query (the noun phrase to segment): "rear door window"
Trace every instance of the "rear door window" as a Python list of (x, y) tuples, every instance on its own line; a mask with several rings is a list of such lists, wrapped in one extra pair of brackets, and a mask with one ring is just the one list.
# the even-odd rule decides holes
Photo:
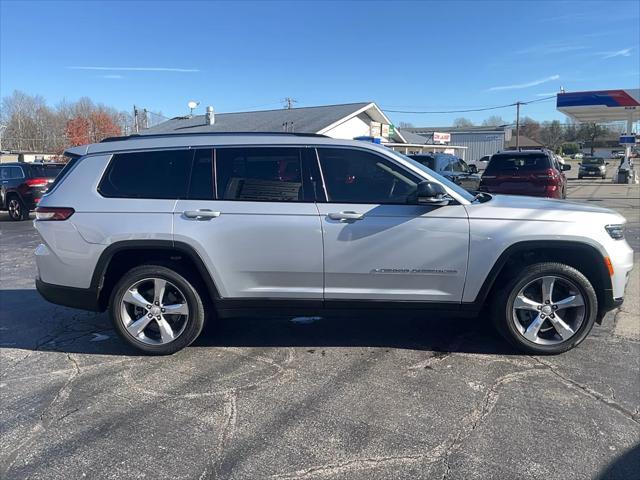
[(115, 154), (112, 159), (99, 186), (99, 192), (105, 197), (128, 198), (173, 199), (186, 198), (189, 184), (193, 151), (189, 150), (166, 150), (164, 151), (138, 152)]
[(215, 153), (217, 198), (224, 200), (256, 201), (275, 202), (300, 202), (306, 200), (305, 196), (303, 167), (300, 147), (244, 147), (242, 148), (218, 148)]
[(534, 171), (545, 170), (551, 167), (549, 159), (545, 154), (515, 155), (511, 155), (506, 153), (493, 155), (485, 173), (490, 173), (502, 171), (520, 172), (521, 171)]

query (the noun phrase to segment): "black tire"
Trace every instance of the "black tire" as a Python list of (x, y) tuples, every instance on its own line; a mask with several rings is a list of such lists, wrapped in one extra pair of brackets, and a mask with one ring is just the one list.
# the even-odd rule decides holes
[(601, 178), (604, 180), (605, 178), (606, 180), (606, 175), (603, 175)]
[[(190, 279), (187, 272), (178, 273), (176, 269), (161, 265), (142, 265), (132, 269), (123, 276), (113, 289), (109, 304), (110, 315), (115, 329), (119, 335), (126, 343), (147, 354), (156, 355), (165, 355), (172, 354), (190, 345), (200, 334), (203, 328), (205, 319), (205, 311), (202, 298), (196, 286), (198, 282)], [(127, 331), (123, 318), (121, 306), (122, 299), (129, 288), (137, 282), (149, 278), (157, 278), (166, 280), (175, 286), (184, 297), (189, 310), (184, 328), (180, 334), (172, 341), (162, 344), (150, 345), (139, 340)]]
[[(587, 337), (593, 326), (597, 315), (598, 307), (597, 297), (594, 288), (586, 277), (576, 269), (567, 265), (559, 263), (546, 262), (531, 265), (525, 268), (513, 278), (509, 280), (503, 285), (496, 287), (492, 307), (492, 319), (497, 330), (506, 340), (519, 350), (531, 354), (558, 354), (570, 350), (579, 344)], [(553, 276), (570, 281), (577, 287), (584, 300), (584, 319), (581, 325), (569, 339), (553, 345), (543, 345), (530, 341), (524, 337), (516, 327), (513, 317), (513, 305), (516, 297), (522, 288), (534, 280), (544, 276)]]
[(7, 208), (9, 215), (10, 219), (14, 221), (20, 221), (25, 220), (29, 218), (29, 212), (23, 201), (17, 195), (13, 194), (7, 200)]
[(578, 178), (580, 181), (583, 177), (582, 176), (578, 176)]

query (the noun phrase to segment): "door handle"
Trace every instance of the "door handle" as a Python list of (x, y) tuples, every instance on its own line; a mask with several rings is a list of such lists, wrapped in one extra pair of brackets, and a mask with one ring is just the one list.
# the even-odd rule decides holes
[(346, 221), (352, 221), (361, 220), (364, 218), (364, 214), (351, 211), (345, 211), (341, 212), (328, 213), (328, 217), (333, 220)]
[(207, 209), (200, 209), (198, 210), (192, 210), (184, 211), (183, 213), (186, 218), (194, 219), (199, 220), (206, 220), (219, 217), (222, 213), (218, 211), (214, 211)]

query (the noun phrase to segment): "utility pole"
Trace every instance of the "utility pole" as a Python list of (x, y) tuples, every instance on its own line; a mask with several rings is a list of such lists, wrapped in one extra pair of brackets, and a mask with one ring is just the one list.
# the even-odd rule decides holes
[(520, 121), (520, 108), (521, 102), (517, 100), (516, 105), (516, 150), (519, 150), (519, 141)]
[(134, 129), (136, 134), (139, 133), (138, 114), (136, 106), (134, 104), (133, 109), (134, 125)]
[(290, 97), (286, 97), (283, 101), (285, 104), (285, 109), (292, 109), (294, 103), (298, 103), (296, 102), (298, 101)]

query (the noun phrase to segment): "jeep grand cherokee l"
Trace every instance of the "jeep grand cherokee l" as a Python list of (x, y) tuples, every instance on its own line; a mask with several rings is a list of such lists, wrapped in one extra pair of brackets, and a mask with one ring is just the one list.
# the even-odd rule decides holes
[(98, 311), (109, 309), (114, 327), (124, 341), (147, 353), (170, 354), (192, 343), (200, 333), (206, 318), (258, 312), (298, 313), (364, 308), (394, 311), (402, 307), (425, 311), (450, 310), (462, 315), (476, 314), (489, 304), (496, 328), (519, 349), (535, 353), (559, 353), (578, 345), (607, 311), (621, 303), (634, 256), (623, 236), (625, 218), (608, 209), (554, 200), (470, 193), (412, 159), (377, 144), (298, 134), (209, 134), (133, 136), (70, 149), (67, 154), (74, 157), (55, 186), (41, 199), (35, 224), (43, 242), (35, 251), (38, 269), (37, 288), (46, 299), (64, 305)]

